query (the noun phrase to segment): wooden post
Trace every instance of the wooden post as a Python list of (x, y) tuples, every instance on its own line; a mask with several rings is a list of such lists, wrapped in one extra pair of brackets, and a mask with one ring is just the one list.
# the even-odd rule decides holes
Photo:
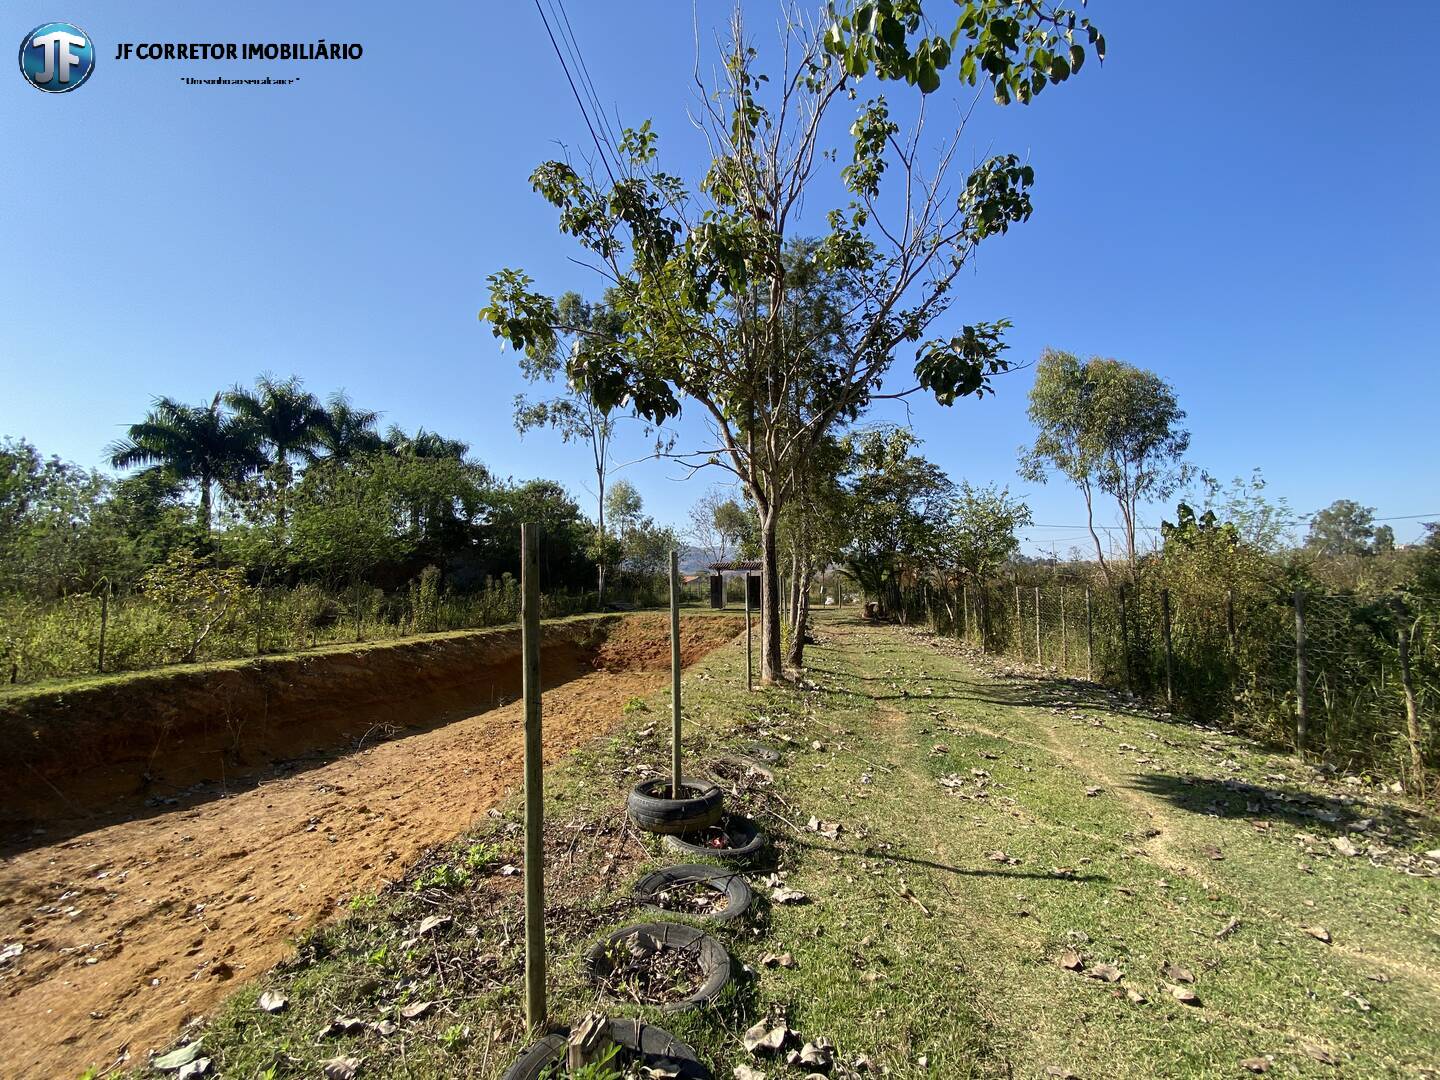
[(969, 611), (968, 584), (962, 584), (962, 638), (968, 642), (969, 638)]
[(1296, 655), (1296, 749), (1301, 756), (1305, 753), (1308, 736), (1308, 677), (1306, 651), (1305, 612), (1305, 597), (1302, 590), (1296, 590), (1294, 594)]
[(1034, 589), (1034, 602), (1035, 610), (1034, 614), (1036, 649), (1036, 661), (1037, 665), (1043, 662), (1041, 619), (1040, 589), (1038, 585)]
[(1068, 640), (1066, 624), (1065, 597), (1066, 589), (1062, 586), (1060, 590), (1060, 599), (1059, 603), (1061, 634), (1061, 672), (1068, 671)]
[(521, 527), (521, 581), (522, 681), (524, 704), (524, 805), (525, 821), (524, 844), (525, 929), (525, 1007), (527, 1024), (533, 1033), (541, 1031), (547, 1026), (543, 862), (543, 752), (540, 668), (540, 594), (538, 576), (538, 526), (527, 523)]
[(1233, 660), (1237, 652), (1237, 640), (1234, 600), (1234, 588), (1229, 588), (1226, 593), (1226, 608), (1227, 642), (1230, 656)]
[[(681, 798), (681, 675), (679, 615), (679, 574), (678, 551), (672, 550), (670, 554), (670, 615), (671, 649), (672, 731), (671, 768), (672, 782), (672, 798)], [(747, 603), (748, 607), (748, 584), (747, 580)]]
[(1086, 640), (1087, 680), (1093, 682), (1093, 616), (1090, 590), (1088, 585), (1085, 590)]
[(1121, 585), (1118, 594), (1121, 647), (1124, 679), (1127, 691), (1133, 692), (1129, 648), (1128, 625), (1125, 598), (1125, 586)]
[(1023, 622), (1021, 609), (1020, 588), (1017, 582), (1014, 588), (1015, 602), (1015, 632), (1016, 644), (1020, 654), (1020, 660), (1024, 661), (1023, 642)]
[(1162, 622), (1162, 631), (1164, 651), (1167, 708), (1173, 710), (1174, 703), (1173, 686), (1173, 653), (1171, 629), (1171, 618), (1170, 597), (1168, 588), (1162, 588), (1160, 594)]
[(108, 602), (110, 588), (108, 582), (101, 594), (101, 608), (98, 647), (97, 668), (98, 672), (103, 673), (105, 669), (105, 652), (108, 617)]
[(746, 679), (747, 691), (753, 691), (752, 620), (749, 581), (750, 575), (748, 569), (743, 579), (745, 586), (745, 636), (746, 658)]
[(1398, 661), (1405, 702), (1408, 739), (1414, 783), (1412, 793), (1423, 797), (1425, 789), (1425, 778), (1422, 734), (1419, 721), (1417, 699), (1413, 683), (1410, 660), (1410, 644), (1417, 622), (1408, 628), (1402, 623), (1398, 629)]

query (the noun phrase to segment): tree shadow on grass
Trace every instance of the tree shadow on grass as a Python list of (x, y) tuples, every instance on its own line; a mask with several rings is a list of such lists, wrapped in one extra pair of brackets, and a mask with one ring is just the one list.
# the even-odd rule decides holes
[[(1352, 796), (1310, 792), (1294, 785), (1258, 784), (1236, 779), (1222, 779), (1189, 774), (1180, 775), (1153, 773), (1135, 777), (1132, 785), (1164, 799), (1180, 809), (1213, 817), (1282, 822), (1321, 836), (1346, 836), (1361, 844), (1379, 827), (1388, 831), (1376, 837), (1393, 846), (1407, 846), (1440, 833), (1440, 822), (1430, 815), (1394, 804), (1377, 805)], [(1371, 824), (1362, 830), (1351, 830), (1351, 825), (1368, 820)]]
[(838, 856), (919, 866), (961, 876), (976, 877), (993, 877), (1059, 881), (1080, 883), (1109, 881), (1105, 876), (1085, 873), (1061, 874), (1050, 872), (1001, 868), (962, 867), (889, 851), (878, 850), (872, 847), (854, 848), (836, 844), (820, 843), (802, 838), (792, 838), (791, 842), (800, 847)]

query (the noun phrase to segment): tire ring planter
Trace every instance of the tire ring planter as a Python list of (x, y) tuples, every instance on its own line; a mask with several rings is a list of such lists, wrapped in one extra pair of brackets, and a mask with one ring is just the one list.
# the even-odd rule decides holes
[[(629, 925), (614, 932), (593, 946), (584, 957), (582, 966), (588, 978), (597, 985), (602, 985), (612, 969), (611, 955), (624, 938), (643, 931), (663, 948), (693, 952), (700, 967), (704, 982), (686, 998), (669, 1002), (639, 1001), (643, 1005), (649, 1005), (665, 1012), (680, 1012), (701, 1007), (712, 1002), (731, 981), (731, 960), (728, 952), (722, 943), (696, 927), (674, 922), (654, 922)], [(637, 1004), (634, 998), (613, 998), (602, 990), (605, 998), (615, 1004)]]
[(673, 834), (664, 836), (665, 845), (674, 852), (692, 857), (699, 856), (710, 857), (730, 862), (745, 862), (751, 859), (764, 847), (765, 837), (754, 820), (738, 815), (727, 815), (711, 830), (702, 830), (687, 834)]
[(689, 779), (681, 779), (682, 791), (695, 793), (681, 798), (668, 797), (671, 787), (669, 777), (655, 777), (637, 784), (630, 793), (627, 802), (628, 815), (637, 827), (653, 833), (670, 834), (704, 830), (718, 822), (724, 812), (723, 791), (712, 782)]
[[(646, 909), (662, 916), (683, 915), (716, 923), (731, 923), (746, 914), (753, 902), (753, 894), (748, 883), (739, 872), (705, 864), (681, 864), (661, 868), (642, 877), (635, 885), (634, 894)], [(704, 884), (729, 901), (724, 908), (707, 913), (689, 912), (676, 908), (667, 908), (657, 899), (666, 890), (692, 883)]]
[[(639, 1059), (642, 1063), (652, 1065), (668, 1062), (677, 1069), (682, 1080), (713, 1080), (711, 1072), (697, 1057), (693, 1049), (663, 1029), (631, 1019), (615, 1019), (610, 1021), (610, 1039), (622, 1049), (617, 1058)], [(503, 1080), (540, 1080), (548, 1075), (559, 1077), (566, 1075), (563, 1067), (569, 1031), (563, 1028), (559, 1032), (545, 1036), (530, 1046), (503, 1075)], [(560, 1069), (552, 1074), (546, 1072), (558, 1065)]]

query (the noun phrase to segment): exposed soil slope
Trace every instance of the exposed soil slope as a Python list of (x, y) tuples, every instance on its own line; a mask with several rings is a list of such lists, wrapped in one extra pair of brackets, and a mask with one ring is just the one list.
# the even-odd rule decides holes
[[(423, 730), (360, 750), (267, 768), (236, 795), (205, 788), (177, 806), (102, 824), (58, 816), (27, 842), (37, 846), (56, 833), (69, 836), (61, 842), (19, 850), (0, 865), (0, 943), (21, 943), (25, 950), (0, 969), (0, 1027), (7, 1033), (2, 1072), (7, 1078), (76, 1075), (89, 1066), (106, 1067), (128, 1048), (132, 1064), (171, 1039), (184, 1022), (209, 1010), (238, 983), (282, 959), (293, 936), (336, 910), (337, 904), (397, 876), (424, 848), (452, 838), (522, 781), (522, 707), (515, 701), (429, 728), (400, 685), (387, 701), (370, 699), (364, 708), (388, 708), (396, 725), (412, 721)], [(546, 759), (550, 761), (610, 728), (631, 696), (649, 694), (665, 684), (669, 650), (664, 616), (638, 615), (618, 620), (598, 648), (586, 655), (576, 643), (548, 673), (544, 709)], [(684, 656), (687, 663), (734, 636), (736, 620), (701, 616), (684, 620)], [(356, 727), (338, 723), (338, 705), (318, 729), (330, 735)], [(346, 701), (344, 682), (331, 686), (337, 703)], [(363, 716), (360, 730), (373, 729), (375, 716)], [(369, 686), (365, 671), (349, 671)]]

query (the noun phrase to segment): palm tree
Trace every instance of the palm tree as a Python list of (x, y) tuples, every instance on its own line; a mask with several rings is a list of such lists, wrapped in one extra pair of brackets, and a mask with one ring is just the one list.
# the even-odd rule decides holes
[(254, 391), (236, 386), (224, 394), (225, 403), (234, 410), (238, 418), (253, 428), (260, 443), (273, 451), (275, 463), (284, 466), (291, 454), (298, 454), (308, 460), (313, 460), (321, 439), (320, 433), (326, 421), (326, 413), (316, 396), (303, 389), (303, 383), (296, 375), (282, 381), (267, 375), (258, 377)]
[(190, 406), (166, 397), (155, 398), (145, 420), (129, 427), (127, 437), (106, 448), (113, 468), (147, 467), (146, 472), (160, 474), (181, 483), (197, 485), (199, 492), (199, 523), (208, 536), (211, 528), (213, 486), (217, 482), (235, 477), (257, 466), (259, 457), (252, 429), (221, 409), (222, 396), (218, 393), (208, 406)]
[(330, 458), (340, 461), (379, 451), (384, 443), (375, 429), (380, 413), (354, 407), (345, 391), (337, 391), (328, 397), (324, 420), (316, 431), (318, 446), (328, 452)]
[(463, 462), (470, 449), (468, 444), (460, 440), (450, 439), (433, 432), (427, 432), (422, 426), (414, 436), (407, 435), (400, 427), (392, 425), (387, 431), (384, 441), (385, 448), (397, 456), (409, 456), (425, 459), (452, 459)]

